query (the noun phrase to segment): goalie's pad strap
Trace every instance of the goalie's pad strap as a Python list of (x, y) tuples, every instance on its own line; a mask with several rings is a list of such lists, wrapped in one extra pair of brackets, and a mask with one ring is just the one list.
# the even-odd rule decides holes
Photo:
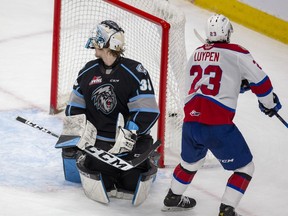
[(113, 190), (109, 191), (111, 192), (107, 192), (109, 199), (110, 197), (115, 198), (128, 200), (132, 200), (134, 195), (133, 196), (133, 192), (123, 190), (119, 189), (115, 189)]

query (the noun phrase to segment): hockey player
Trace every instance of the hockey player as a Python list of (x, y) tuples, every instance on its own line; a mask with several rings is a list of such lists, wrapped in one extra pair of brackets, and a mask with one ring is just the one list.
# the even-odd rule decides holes
[(188, 62), (186, 72), (187, 75), (186, 84), (188, 94), (185, 100), (185, 104), (184, 109), (185, 115), (182, 132), (182, 144), (181, 161), (178, 166), (174, 169), (173, 176), (170, 188), (164, 200), (164, 204), (163, 211), (188, 209), (193, 208), (196, 204), (195, 199), (183, 195), (188, 186), (192, 181), (197, 171), (203, 165), (208, 148), (220, 162), (224, 169), (233, 172), (228, 181), (221, 202), (219, 212), (219, 216), (237, 216), (235, 209), (238, 205), (250, 182), (253, 175), (254, 169), (253, 157), (247, 144), (241, 133), (233, 122), (236, 109), (238, 96), (241, 88), (241, 92), (250, 89), (257, 96), (260, 110), (271, 118), (281, 107), (278, 97), (274, 92), (270, 79), (256, 62), (248, 51), (239, 45), (230, 43), (230, 36), (233, 31), (232, 26), (228, 18), (222, 15), (217, 14), (212, 16), (208, 19), (206, 29), (207, 43), (195, 50)]
[[(105, 20), (98, 24), (96, 28), (92, 31), (92, 37), (87, 41), (86, 48), (95, 50), (96, 59), (88, 62), (80, 71), (76, 80), (65, 112), (66, 116), (71, 116), (85, 114), (85, 118), (96, 128), (97, 135), (95, 145), (92, 143), (96, 148), (102, 149), (118, 156), (125, 160), (130, 160), (139, 155), (153, 144), (153, 140), (150, 134), (150, 129), (158, 119), (159, 111), (155, 98), (153, 86), (148, 71), (144, 68), (142, 64), (134, 60), (123, 57), (124, 49), (124, 30), (113, 21), (109, 20)], [(120, 198), (136, 198), (136, 186), (139, 190), (139, 179), (144, 174), (152, 175), (156, 174), (157, 168), (148, 159), (137, 167), (127, 171), (123, 171), (103, 162), (81, 152), (78, 156), (77, 166), (80, 172), (81, 182), (86, 195), (92, 199), (104, 203), (109, 203), (109, 196), (114, 196)], [(75, 166), (71, 168), (71, 164), (64, 159), (75, 159), (77, 148), (63, 148), (63, 156), (65, 173), (66, 179), (71, 174), (75, 173)], [(123, 126), (118, 126), (119, 115), (123, 117)], [(83, 149), (85, 146), (76, 145), (78, 148)], [(133, 200), (133, 204), (137, 205), (138, 203)]]

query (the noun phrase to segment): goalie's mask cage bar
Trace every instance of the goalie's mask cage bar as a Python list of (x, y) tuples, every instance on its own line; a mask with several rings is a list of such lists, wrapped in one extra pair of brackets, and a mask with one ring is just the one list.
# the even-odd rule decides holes
[(52, 63), (51, 91), (50, 102), (50, 113), (56, 113), (64, 109), (68, 100), (74, 82), (80, 69), (84, 66), (84, 64), (94, 58), (94, 51), (84, 48), (92, 28), (103, 20), (115, 20), (119, 26), (125, 29), (125, 38), (126, 42), (125, 51), (125, 57), (134, 59), (142, 63), (148, 71), (152, 80), (160, 111), (159, 119), (153, 129), (157, 127), (157, 131), (155, 136), (152, 134), (155, 140), (160, 139), (162, 144), (157, 150), (161, 155), (159, 162), (159, 167), (164, 167), (164, 148), (168, 147), (172, 147), (171, 152), (179, 157), (181, 142), (182, 121), (184, 116), (183, 110), (184, 84), (184, 70), (186, 65), (185, 30), (185, 16), (174, 6), (165, 0), (71, 0), (54, 0), (54, 21)]

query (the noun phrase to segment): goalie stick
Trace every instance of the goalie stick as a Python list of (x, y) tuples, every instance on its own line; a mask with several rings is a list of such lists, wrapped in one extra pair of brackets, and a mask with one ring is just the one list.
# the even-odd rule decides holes
[[(160, 140), (158, 140), (153, 144), (143, 153), (139, 155), (139, 157), (133, 159), (128, 161), (126, 161), (117, 156), (103, 150), (95, 147), (93, 146), (89, 146), (84, 149), (85, 152), (90, 155), (108, 164), (124, 171), (130, 170), (140, 164), (144, 161), (159, 147), (161, 143)], [(56, 134), (43, 127), (36, 124), (19, 116), (16, 119), (16, 120), (34, 128), (38, 129), (41, 131), (51, 135), (57, 138), (60, 136)]]
[(41, 131), (49, 134), (57, 138), (58, 138), (60, 137), (56, 134), (48, 130), (47, 129), (36, 124), (23, 118), (19, 116), (15, 119), (17, 120), (34, 128), (41, 130)]

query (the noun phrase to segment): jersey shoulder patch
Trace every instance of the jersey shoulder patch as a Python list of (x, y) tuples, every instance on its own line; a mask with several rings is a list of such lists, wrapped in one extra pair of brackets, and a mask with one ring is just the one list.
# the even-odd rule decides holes
[(144, 76), (139, 74), (144, 74), (145, 76), (149, 73), (148, 72), (142, 64), (142, 63), (136, 61), (131, 59), (125, 58), (124, 60), (123, 58), (122, 64), (123, 64), (125, 68), (127, 68), (132, 72), (138, 77), (139, 75), (142, 76)]
[(139, 63), (136, 68), (136, 70), (140, 73), (144, 73), (146, 76), (148, 72), (147, 71), (141, 63)]

